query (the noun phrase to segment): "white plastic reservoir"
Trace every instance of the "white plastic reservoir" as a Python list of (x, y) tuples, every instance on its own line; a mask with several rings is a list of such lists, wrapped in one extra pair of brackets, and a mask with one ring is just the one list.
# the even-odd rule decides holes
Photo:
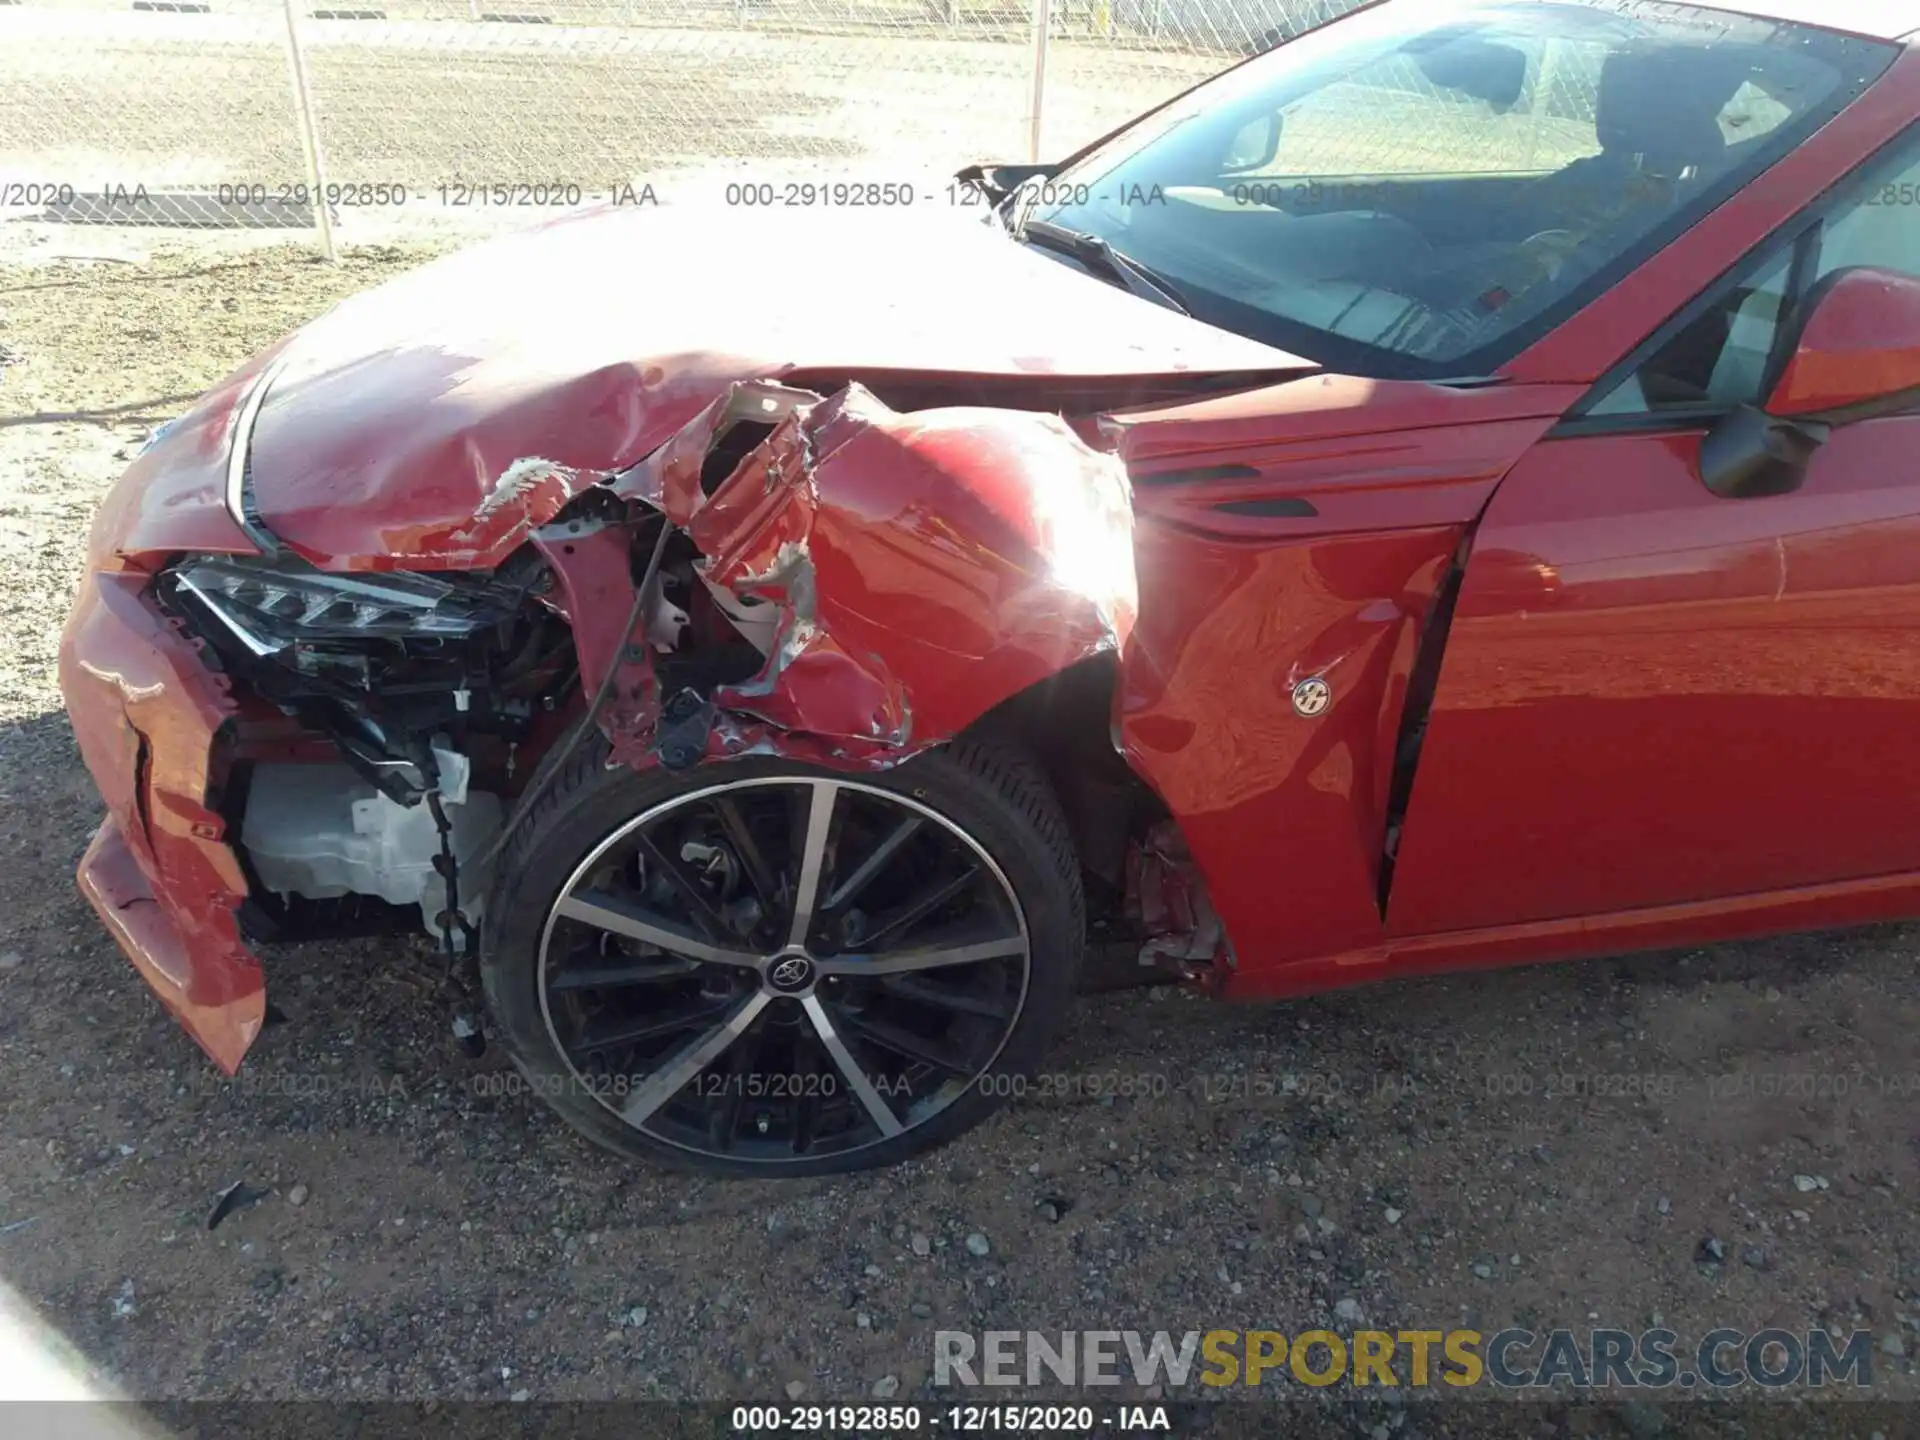
[[(402, 806), (383, 795), (343, 762), (318, 764), (261, 764), (255, 768), (240, 836), (262, 885), (279, 894), (325, 899), (354, 894), (375, 896), (394, 904), (419, 904), (428, 934), (440, 938), (435, 918), (446, 906), (444, 884), (433, 864), (441, 840), (429, 805)], [(444, 807), (458, 869), (459, 907), (477, 928), (491, 875), (471, 867), (469, 858), (483, 850), (502, 826), (502, 805), (497, 795), (467, 791), (468, 763), (454, 752), (439, 750)], [(455, 945), (465, 945), (456, 927)]]

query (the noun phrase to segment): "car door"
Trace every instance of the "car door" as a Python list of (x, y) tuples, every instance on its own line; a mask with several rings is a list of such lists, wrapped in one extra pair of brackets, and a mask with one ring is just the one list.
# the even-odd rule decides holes
[(1702, 438), (1721, 414), (1765, 397), (1788, 312), (1824, 274), (1862, 264), (1920, 274), (1920, 140), (1912, 129), (1845, 186), (1722, 281), (1596, 386), (1591, 398), (1508, 474), (1481, 519), (1461, 585), (1392, 873), (1387, 929), (1399, 937), (1608, 913), (1920, 869), (1920, 414), (1907, 413), (1837, 427), (1795, 493), (1730, 501), (1708, 492), (1696, 467)]

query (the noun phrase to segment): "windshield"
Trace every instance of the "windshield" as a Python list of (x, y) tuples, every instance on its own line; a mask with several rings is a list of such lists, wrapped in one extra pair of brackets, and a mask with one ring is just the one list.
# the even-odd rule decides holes
[(1386, 377), (1487, 374), (1791, 149), (1890, 63), (1898, 48), (1827, 31), (1684, 6), (1620, 0), (1407, 0), (1351, 16), (1249, 62), (1149, 116), (1016, 200), (1013, 212), (1098, 239), (1163, 281), (1197, 317), (1356, 373)]

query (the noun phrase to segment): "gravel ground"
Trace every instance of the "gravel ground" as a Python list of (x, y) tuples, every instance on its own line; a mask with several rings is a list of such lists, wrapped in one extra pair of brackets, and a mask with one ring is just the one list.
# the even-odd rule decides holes
[[(525, 1098), (488, 1093), (495, 1069), (456, 1056), (430, 997), (432, 956), (407, 941), (279, 949), (266, 957), (282, 1023), (268, 1028), (239, 1082), (218, 1078), (145, 990), (73, 890), (72, 869), (100, 810), (59, 708), (54, 656), (91, 509), (140, 435), (251, 351), (342, 295), (418, 262), (422, 250), (354, 250), (335, 268), (277, 249), (0, 265), (0, 1288), (69, 1340), (96, 1376), (140, 1397), (363, 1399), (836, 1398), (925, 1393), (933, 1329), (1309, 1327), (1353, 1312), (1389, 1328), (1665, 1324), (1692, 1338), (1715, 1326), (1872, 1329), (1877, 1396), (1911, 1403), (1920, 1299), (1915, 1082), (1920, 1079), (1919, 930), (1900, 927), (1398, 985), (1270, 1007), (1224, 1007), (1166, 989), (1087, 996), (1052, 1064), (1069, 1093), (1018, 1103), (973, 1135), (917, 1164), (853, 1179), (735, 1186), (661, 1175), (601, 1157)], [(1309, 1413), (1332, 1434), (1706, 1434), (1711, 1416), (1700, 1403), (1536, 1409), (1490, 1403), (1340, 1409), (1323, 1393)], [(1913, 1433), (1864, 1404), (1739, 1409), (1746, 1434)], [(208, 1230), (213, 1197), (238, 1180), (264, 1195)], [(1130, 1077), (1145, 1099), (1078, 1093), (1098, 1076)]]

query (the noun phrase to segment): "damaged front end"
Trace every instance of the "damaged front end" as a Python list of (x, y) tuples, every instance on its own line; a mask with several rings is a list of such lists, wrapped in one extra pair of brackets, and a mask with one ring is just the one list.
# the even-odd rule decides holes
[[(471, 965), (492, 872), (516, 824), (570, 751), (597, 728), (616, 764), (677, 770), (761, 754), (852, 772), (889, 767), (956, 736), (1024, 692), (1126, 644), (1136, 613), (1131, 500), (1125, 468), (1057, 416), (978, 406), (895, 411), (856, 383), (831, 394), (754, 381), (735, 384), (639, 465), (591, 476), (529, 458), (496, 479), (473, 516), (474, 533), (517, 537), (505, 560), (491, 570), (420, 572), (324, 568), (289, 551), (181, 556), (160, 568), (140, 600), (164, 627), (190, 637), (228, 712), (207, 728), (204, 838), (240, 871), (225, 900), (256, 939), (423, 928), (445, 951), (461, 1034), (473, 1032)], [(189, 1004), (172, 1007), (226, 1070), (237, 1065), (258, 1024), (208, 1043)], [(254, 964), (235, 937), (231, 966)]]
[(234, 771), (227, 802), (252, 884), (247, 928), (268, 935), (365, 926), (386, 907), (418, 907), (427, 929), (453, 950), (470, 948), (488, 877), (473, 859), (501, 827), (501, 791), (511, 780), (520, 748), (534, 739), (571, 667), (566, 623), (541, 602), (553, 579), (534, 556), (518, 557), (492, 575), (344, 574), (321, 571), (286, 553), (188, 557), (161, 571), (152, 589), (155, 602), (203, 643), (247, 703), (234, 724)]
[[(897, 413), (857, 385), (826, 399), (808, 391), (751, 383), (736, 385), (648, 461), (612, 479), (610, 493), (656, 510), (685, 537), (678, 569), (690, 616), (704, 611), (752, 645), (751, 673), (702, 684), (712, 673), (702, 645), (658, 663), (660, 686), (709, 719), (703, 744), (681, 732), (671, 756), (678, 764), (764, 752), (843, 767), (885, 767), (955, 735), (1000, 702), (1082, 660), (1123, 646), (1136, 616), (1130, 495), (1120, 462), (1089, 447), (1058, 417), (980, 407)], [(634, 759), (640, 734), (609, 732), (617, 753)]]

